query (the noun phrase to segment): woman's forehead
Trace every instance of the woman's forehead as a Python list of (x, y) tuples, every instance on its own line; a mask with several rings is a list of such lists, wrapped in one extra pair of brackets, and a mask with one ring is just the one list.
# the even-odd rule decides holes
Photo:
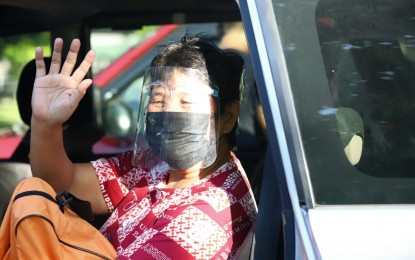
[(171, 73), (166, 74), (165, 81), (170, 84), (174, 86), (183, 86), (207, 83), (204, 76), (202, 76), (202, 74), (196, 70), (187, 70), (185, 71), (177, 69), (172, 71), (171, 72)]
[(178, 74), (175, 76), (170, 78), (163, 81), (156, 81), (152, 83), (152, 91), (163, 91), (160, 89), (168, 89), (175, 92), (180, 92), (209, 95), (213, 92), (209, 85), (210, 84), (205, 83), (198, 79), (192, 78), (182, 74)]

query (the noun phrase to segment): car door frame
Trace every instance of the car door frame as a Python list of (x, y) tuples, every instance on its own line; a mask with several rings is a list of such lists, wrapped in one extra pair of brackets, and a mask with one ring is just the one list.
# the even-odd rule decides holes
[[(273, 178), (277, 180), (279, 188), (277, 199), (267, 205), (260, 203), (255, 235), (257, 243), (254, 253), (261, 255), (262, 250), (267, 250), (270, 255), (275, 256), (278, 245), (263, 245), (263, 241), (269, 241), (264, 233), (266, 223), (262, 223), (268, 218), (264, 215), (276, 213), (268, 206), (273, 205), (277, 207), (281, 205), (281, 216), (283, 232), (283, 240), (278, 243), (284, 243), (284, 259), (294, 259), (304, 255), (307, 259), (319, 259), (320, 255), (311, 230), (305, 202), (311, 194), (308, 180), (300, 177), (307, 174), (299, 174), (304, 168), (304, 155), (302, 151), (301, 141), (288, 74), (284, 56), (284, 52), (271, 2), (270, 0), (238, 0), (251, 55), (259, 94), (267, 125), (269, 146), (268, 151), (271, 155), (267, 157), (266, 164), (271, 165), (266, 168), (262, 183), (273, 182), (267, 178)], [(274, 230), (279, 230), (274, 223)], [(269, 192), (263, 196), (270, 196)], [(274, 214), (274, 218), (281, 217)]]

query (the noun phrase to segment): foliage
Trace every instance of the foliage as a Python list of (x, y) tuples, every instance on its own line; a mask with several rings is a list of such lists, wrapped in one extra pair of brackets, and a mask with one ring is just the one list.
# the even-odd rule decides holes
[(50, 54), (51, 50), (50, 45), (50, 36), (48, 32), (42, 32), (44, 33), (27, 34), (0, 38), (0, 59), (6, 59), (10, 61), (11, 65), (11, 71), (8, 72), (10, 79), (14, 81), (18, 79), (20, 72), (25, 64), (29, 61), (34, 58), (35, 49), (39, 46), (43, 48), (45, 56)]
[[(46, 56), (50, 55), (51, 51), (50, 44), (50, 35), (47, 31), (42, 33), (37, 33), (18, 35), (0, 38), (0, 60), (7, 61), (11, 66), (4, 71), (0, 71), (0, 76), (3, 75), (6, 80), (5, 82), (13, 92), (16, 87), (17, 83), (21, 71), (27, 62), (33, 59), (36, 47), (42, 47), (45, 55)], [(0, 86), (0, 135), (6, 129), (11, 129), (13, 125), (21, 121), (16, 101), (12, 96), (8, 96), (8, 94), (2, 92), (1, 90), (7, 90), (6, 86)]]
[(20, 116), (18, 110), (17, 103), (16, 101), (9, 98), (7, 99), (3, 98), (1, 99), (0, 100), (0, 137), (1, 135), (1, 129), (4, 128), (8, 128), (12, 125), (20, 121)]

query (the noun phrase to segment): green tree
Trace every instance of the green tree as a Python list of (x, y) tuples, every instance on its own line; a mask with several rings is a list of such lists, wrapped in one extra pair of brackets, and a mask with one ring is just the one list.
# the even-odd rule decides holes
[(51, 51), (50, 42), (50, 35), (47, 31), (42, 33), (25, 34), (21, 35), (0, 38), (0, 59), (8, 59), (11, 63), (11, 71), (9, 71), (9, 78), (14, 81), (19, 79), (20, 72), (25, 64), (29, 61), (34, 58), (35, 49), (39, 46), (43, 48), (45, 55), (50, 55)]
[[(50, 35), (47, 31), (42, 33), (37, 33), (17, 35), (14, 36), (0, 37), (0, 60), (6, 60), (10, 62), (10, 68), (6, 71), (0, 71), (7, 80), (5, 83), (9, 85), (9, 88), (16, 89), (18, 80), (21, 72), (26, 63), (34, 58), (35, 48), (39, 46), (43, 48), (45, 56), (49, 56), (51, 52), (50, 43)], [(0, 136), (10, 134), (13, 125), (17, 124), (21, 121), (16, 100), (8, 98), (3, 98), (0, 92)], [(0, 89), (7, 89), (0, 86)]]

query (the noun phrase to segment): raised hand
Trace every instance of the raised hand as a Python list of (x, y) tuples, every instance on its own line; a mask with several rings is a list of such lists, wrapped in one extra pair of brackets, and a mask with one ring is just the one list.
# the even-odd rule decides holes
[(92, 63), (95, 57), (95, 52), (91, 50), (86, 55), (84, 59), (77, 69), (73, 72), (80, 47), (80, 42), (77, 38), (72, 41), (69, 52), (61, 69), (61, 55), (63, 43), (63, 39), (57, 38), (54, 43), (54, 47), (50, 69), (48, 75), (46, 72), (45, 63), (43, 57), (43, 52), (41, 48), (37, 48), (35, 53), (36, 67), (36, 77), (33, 90), (32, 103), (32, 111), (34, 119), (50, 124), (62, 124), (69, 119), (77, 107), (80, 101), (85, 94), (88, 87), (92, 84), (92, 80), (84, 78)]

